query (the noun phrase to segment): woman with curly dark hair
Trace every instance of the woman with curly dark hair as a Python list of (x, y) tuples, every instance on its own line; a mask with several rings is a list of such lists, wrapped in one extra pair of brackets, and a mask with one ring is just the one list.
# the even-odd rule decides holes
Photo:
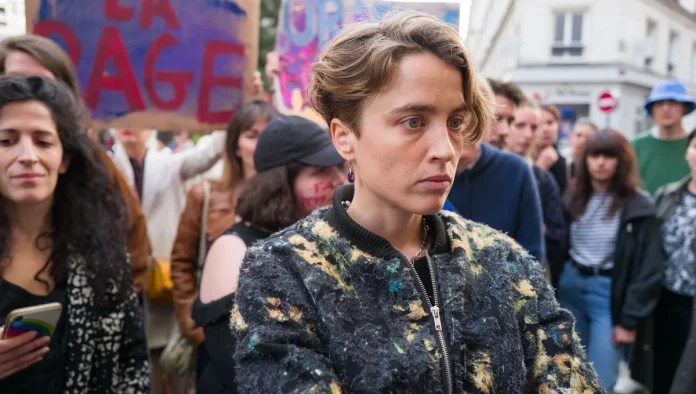
[[(660, 291), (662, 263), (665, 259), (660, 242), (659, 223), (654, 206), (649, 197), (637, 189), (640, 182), (634, 153), (628, 140), (616, 130), (603, 130), (588, 139), (581, 161), (577, 163), (576, 176), (570, 183), (566, 199), (566, 208), (571, 218), (569, 234), (569, 258), (560, 277), (559, 298), (562, 306), (570, 310), (575, 317), (575, 328), (588, 352), (588, 359), (593, 362), (603, 387), (611, 393), (616, 382), (621, 346), (635, 343), (642, 324), (655, 308)], [(632, 363), (640, 358), (635, 356), (644, 351), (643, 346), (635, 346)]]
[(67, 87), (39, 77), (0, 77), (0, 322), (14, 309), (56, 302), (62, 304), (62, 314), (50, 338), (30, 333), (0, 341), (0, 386), (3, 392), (82, 393), (149, 392), (149, 364), (140, 308), (134, 290), (126, 247), (126, 220), (124, 202), (109, 181), (106, 171), (98, 162), (88, 138), (81, 130), (79, 107)]
[[(47, 38), (31, 34), (5, 38), (0, 43), (0, 75), (40, 76), (63, 83), (69, 88), (78, 102), (82, 102), (81, 94), (74, 65), (69, 56), (57, 43)], [(131, 187), (109, 156), (106, 149), (103, 149), (93, 142), (91, 147), (98, 163), (106, 169), (110, 182), (123, 198), (126, 205), (127, 223), (126, 227), (129, 257), (131, 262), (136, 293), (140, 291), (145, 281), (146, 271), (152, 252), (146, 224), (146, 218), (141, 207), (135, 189)]]

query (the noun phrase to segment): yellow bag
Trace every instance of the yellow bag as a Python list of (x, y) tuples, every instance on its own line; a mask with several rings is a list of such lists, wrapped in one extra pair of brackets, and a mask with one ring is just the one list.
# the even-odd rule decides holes
[(150, 268), (147, 275), (146, 286), (145, 288), (148, 298), (154, 301), (167, 304), (173, 304), (173, 298), (172, 292), (173, 288), (173, 282), (171, 278), (171, 262), (155, 259), (154, 263)]

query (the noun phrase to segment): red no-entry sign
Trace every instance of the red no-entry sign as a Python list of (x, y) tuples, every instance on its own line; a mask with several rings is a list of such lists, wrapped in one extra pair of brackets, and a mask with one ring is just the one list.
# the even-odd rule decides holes
[(604, 91), (599, 95), (597, 103), (599, 108), (601, 112), (609, 113), (616, 109), (618, 102), (616, 98), (608, 91)]

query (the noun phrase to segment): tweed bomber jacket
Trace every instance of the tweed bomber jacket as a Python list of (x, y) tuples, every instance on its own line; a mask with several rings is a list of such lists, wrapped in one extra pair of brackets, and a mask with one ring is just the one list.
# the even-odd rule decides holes
[(569, 312), (560, 308), (538, 262), (508, 237), (486, 226), (465, 220), (457, 215), (443, 212), (425, 218), (435, 237), (428, 254), (439, 315), (427, 306), (429, 302), (409, 262), (385, 240), (354, 223), (341, 206), (341, 200), (352, 199), (352, 189), (343, 186), (335, 191), (333, 208), (318, 210), (309, 217), (250, 248), (242, 267), (237, 295), (237, 304), (231, 314), (231, 327), (240, 338), (236, 354), (238, 392), (264, 393), (604, 393), (573, 329), (573, 319)]

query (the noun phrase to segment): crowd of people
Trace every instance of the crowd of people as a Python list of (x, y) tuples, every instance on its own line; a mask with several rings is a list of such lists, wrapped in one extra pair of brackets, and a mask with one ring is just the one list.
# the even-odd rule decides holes
[(561, 306), (571, 311), (575, 319), (575, 328), (605, 390), (611, 393), (617, 381), (620, 360), (629, 361), (633, 378), (655, 393), (690, 393), (696, 391), (693, 370), (696, 366), (696, 334), (694, 314), (696, 238), (696, 179), (696, 130), (687, 134), (681, 119), (696, 109), (696, 101), (689, 97), (683, 84), (667, 80), (654, 87), (644, 107), (655, 121), (656, 126), (630, 141), (618, 130), (599, 130), (589, 119), (578, 119), (570, 136), (572, 147), (568, 163), (557, 150), (561, 115), (556, 107), (527, 99), (513, 82), (487, 81), (495, 100), (497, 122), (487, 137), (487, 143), (470, 145), (465, 148), (446, 208), (508, 234), (546, 265), (548, 278), (556, 291)]
[(214, 132), (194, 143), (186, 131), (167, 137), (152, 130), (118, 130), (106, 134), (89, 129), (71, 58), (54, 42), (31, 34), (0, 41), (0, 325), (15, 309), (54, 302), (62, 304), (61, 316), (50, 338), (31, 332), (0, 340), (0, 393), (184, 393), (195, 386), (198, 393), (354, 392), (485, 393), (613, 393), (621, 360), (628, 361), (633, 378), (655, 393), (696, 393), (696, 165), (696, 130), (688, 134), (681, 122), (696, 106), (681, 83), (667, 80), (654, 87), (644, 107), (657, 125), (630, 141), (618, 130), (600, 130), (587, 119), (578, 119), (571, 134), (572, 152), (567, 159), (557, 150), (561, 116), (556, 106), (527, 98), (516, 84), (477, 75), (457, 32), (436, 18), (413, 12), (399, 12), (375, 22), (346, 26), (314, 60), (308, 98), (329, 129), (301, 117), (279, 114), (263, 92), (237, 110), (225, 131)]

